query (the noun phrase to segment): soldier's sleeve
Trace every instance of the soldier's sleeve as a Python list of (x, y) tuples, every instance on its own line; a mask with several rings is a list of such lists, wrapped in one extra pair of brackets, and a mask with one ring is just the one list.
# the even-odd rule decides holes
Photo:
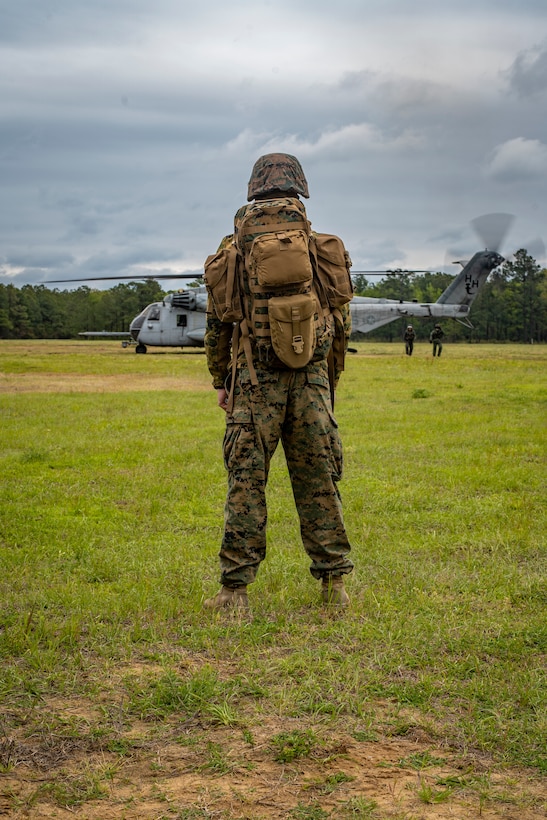
[(224, 237), (221, 241), (217, 249), (217, 252), (224, 249), (229, 247), (232, 243), (234, 238), (234, 234), (229, 234)]
[[(233, 325), (219, 320), (216, 314), (209, 295), (207, 304), (206, 319), (206, 326), (204, 342), (208, 368), (213, 380), (213, 388), (218, 389), (223, 388), (229, 371), (231, 359), (231, 341), (233, 330)], [(233, 233), (224, 237), (217, 248), (217, 252), (230, 246), (233, 240)]]
[(213, 388), (218, 389), (223, 388), (230, 368), (231, 352), (231, 342), (233, 327), (231, 323), (221, 322), (216, 316), (210, 303), (208, 303), (204, 342), (208, 368), (213, 380)]

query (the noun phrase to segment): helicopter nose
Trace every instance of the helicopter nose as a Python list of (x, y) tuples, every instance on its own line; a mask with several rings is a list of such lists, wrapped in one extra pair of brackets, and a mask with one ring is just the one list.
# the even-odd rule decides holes
[(129, 328), (130, 334), (135, 341), (137, 342), (139, 333), (141, 329), (145, 318), (143, 314), (138, 315), (131, 323)]

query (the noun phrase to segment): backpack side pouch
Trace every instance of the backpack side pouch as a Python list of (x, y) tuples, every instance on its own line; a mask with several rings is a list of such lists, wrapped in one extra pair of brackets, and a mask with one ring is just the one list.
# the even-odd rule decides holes
[(315, 323), (316, 301), (313, 293), (306, 293), (287, 296), (271, 297), (268, 302), (268, 312), (272, 346), (276, 355), (288, 368), (295, 369), (305, 367), (311, 360), (315, 349), (316, 341)]
[(353, 285), (349, 271), (351, 265), (351, 261), (342, 241), (337, 235), (317, 233), (312, 235), (310, 246), (316, 265), (317, 278), (324, 293), (328, 304), (331, 309), (339, 308), (350, 301), (353, 295)]
[(214, 254), (207, 257), (204, 267), (204, 280), (217, 318), (223, 322), (239, 322), (243, 317), (239, 292), (239, 282), (237, 273), (238, 263), (238, 253), (236, 247), (229, 247), (221, 250)]

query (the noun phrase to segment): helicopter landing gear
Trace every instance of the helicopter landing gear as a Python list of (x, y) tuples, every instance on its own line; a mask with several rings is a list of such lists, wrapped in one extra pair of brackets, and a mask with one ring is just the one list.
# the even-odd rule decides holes
[(145, 345), (141, 343), (138, 343), (134, 351), (138, 354), (144, 354), (148, 351)]

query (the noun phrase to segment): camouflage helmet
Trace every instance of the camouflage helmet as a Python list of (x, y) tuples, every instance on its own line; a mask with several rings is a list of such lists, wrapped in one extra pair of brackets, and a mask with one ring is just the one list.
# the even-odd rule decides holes
[(262, 156), (255, 162), (248, 185), (248, 194), (247, 199), (250, 201), (258, 197), (272, 193), (281, 193), (286, 196), (302, 196), (309, 199), (308, 185), (302, 168), (297, 158), (290, 154), (278, 153), (270, 153)]

